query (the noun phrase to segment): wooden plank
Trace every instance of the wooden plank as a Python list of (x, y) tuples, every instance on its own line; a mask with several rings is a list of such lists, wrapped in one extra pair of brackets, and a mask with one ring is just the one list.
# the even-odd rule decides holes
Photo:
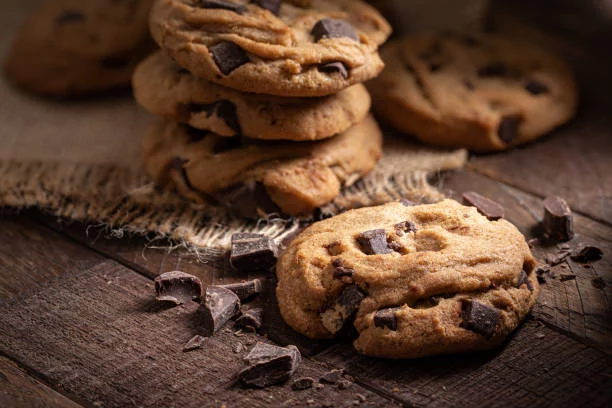
[(0, 356), (0, 406), (14, 408), (46, 407), (69, 408), (78, 408), (82, 406), (60, 394), (29, 375), (8, 359)]
[[(572, 249), (584, 244), (594, 244), (604, 251), (604, 259), (585, 266), (568, 259), (551, 269), (558, 279), (549, 279), (542, 285), (539, 301), (533, 311), (534, 317), (579, 337), (595, 343), (607, 350), (612, 350), (612, 228), (575, 213), (574, 217), (576, 237), (569, 243)], [(506, 218), (515, 225), (528, 238), (535, 238), (541, 234), (538, 225), (543, 213), (543, 208), (540, 199), (477, 174), (467, 171), (450, 173), (441, 183), (448, 194), (457, 198), (465, 191), (476, 191), (499, 202), (506, 209)], [(538, 243), (533, 247), (533, 254), (540, 263), (544, 263), (544, 259), (547, 254), (558, 252), (558, 246)], [(602, 278), (606, 286), (602, 288), (594, 287), (593, 280), (597, 278)], [(575, 279), (562, 282), (559, 278), (560, 274), (575, 275)]]

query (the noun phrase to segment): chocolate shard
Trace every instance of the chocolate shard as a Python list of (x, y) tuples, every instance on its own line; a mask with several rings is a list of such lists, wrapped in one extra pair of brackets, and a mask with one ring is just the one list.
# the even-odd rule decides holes
[(393, 331), (397, 331), (397, 321), (396, 312), (401, 308), (388, 308), (382, 309), (377, 311), (374, 316), (373, 320), (375, 327), (385, 328), (385, 327)]
[(349, 71), (344, 63), (337, 61), (323, 64), (318, 67), (318, 70), (321, 72), (330, 74), (339, 73), (343, 79), (347, 79), (349, 75)]
[(561, 251), (557, 253), (550, 253), (545, 255), (545, 260), (547, 264), (551, 266), (555, 266), (561, 263), (570, 255), (570, 251)]
[(237, 217), (251, 219), (257, 219), (273, 213), (277, 214), (281, 214), (282, 210), (274, 203), (267, 192), (266, 188), (262, 183), (253, 181), (254, 182), (246, 182), (245, 184), (231, 188), (219, 193), (215, 196), (218, 201), (228, 207), (230, 212)]
[(530, 93), (533, 95), (538, 95), (546, 93), (550, 92), (549, 91), (549, 87), (545, 84), (535, 79), (531, 78), (532, 79), (529, 79), (525, 85), (525, 89)]
[(571, 257), (572, 260), (583, 263), (591, 262), (599, 260), (603, 257), (603, 252), (600, 248), (593, 246), (587, 245), (579, 248), (572, 252)]
[(196, 335), (190, 339), (185, 345), (183, 348), (183, 352), (187, 352), (199, 349), (203, 346), (206, 341), (207, 338), (199, 335)]
[(339, 332), (344, 327), (347, 322), (352, 321), (361, 303), (366, 295), (360, 288), (355, 285), (351, 285), (344, 288), (337, 299), (334, 305), (329, 308), (321, 314), (322, 324), (330, 333), (335, 334)]
[(515, 141), (518, 135), (519, 127), (522, 120), (520, 116), (514, 115), (509, 115), (501, 118), (498, 128), (497, 132), (498, 136), (504, 143), (509, 144)]
[(344, 20), (334, 19), (321, 19), (313, 26), (312, 32), (315, 42), (317, 42), (324, 38), (337, 38), (346, 37), (356, 41), (359, 41), (358, 36), (353, 26)]
[(154, 283), (156, 294), (156, 300), (160, 301), (169, 302), (179, 305), (192, 300), (199, 301), (202, 295), (202, 283), (196, 276), (179, 271), (170, 271), (162, 274), (156, 277)]
[(55, 18), (55, 23), (60, 24), (64, 24), (77, 22), (81, 22), (86, 20), (86, 16), (80, 11), (76, 10), (66, 10)]
[(482, 215), (486, 216), (489, 220), (493, 221), (498, 220), (504, 217), (504, 208), (498, 203), (479, 194), (475, 192), (467, 192), (462, 195), (464, 205), (474, 206)]
[(544, 209), (544, 215), (542, 223), (545, 232), (551, 239), (559, 241), (569, 241), (574, 237), (573, 218), (572, 212), (568, 204), (563, 198), (555, 196), (549, 196), (543, 201)]
[(534, 290), (533, 286), (528, 278), (528, 277), (527, 273), (523, 270), (522, 270), (517, 283), (517, 287), (519, 288), (524, 284), (525, 284), (528, 290), (532, 292)]
[(365, 231), (358, 236), (357, 240), (363, 252), (368, 255), (389, 254), (393, 252), (388, 246), (385, 230), (383, 229), (377, 229), (375, 230)]
[(235, 322), (236, 327), (246, 329), (250, 329), (256, 331), (261, 328), (263, 320), (264, 311), (263, 308), (253, 308), (243, 313)]
[(205, 301), (198, 309), (198, 315), (203, 324), (205, 332), (207, 336), (212, 336), (230, 319), (240, 310), (240, 301), (237, 295), (233, 292), (224, 288), (216, 286), (209, 286), (206, 290)]
[(223, 9), (232, 11), (241, 14), (245, 13), (247, 9), (245, 6), (234, 3), (230, 1), (224, 0), (199, 0), (199, 2), (195, 5), (201, 8), (210, 9)]
[(333, 275), (335, 279), (341, 279), (346, 277), (351, 278), (355, 272), (353, 268), (347, 267), (346, 267), (343, 262), (339, 257), (332, 262), (332, 265), (334, 269)]
[(312, 388), (312, 387), (314, 383), (314, 379), (311, 377), (302, 377), (297, 379), (293, 382), (291, 387), (293, 391), (298, 391), (307, 389)]
[(267, 270), (275, 265), (278, 254), (278, 250), (277, 246), (273, 240), (261, 234), (245, 233), (232, 234), (231, 242), (230, 259), (231, 264), (236, 270), (243, 271), (248, 271)]
[(239, 67), (251, 61), (244, 50), (234, 43), (227, 41), (223, 41), (209, 48), (217, 67), (226, 76)]
[(500, 311), (494, 307), (485, 304), (474, 300), (462, 300), (462, 311), (461, 315), (462, 319), (461, 327), (472, 331), (482, 335), (488, 338), (492, 337), (495, 333), (495, 329), (500, 319)]
[(413, 222), (407, 221), (405, 221), (394, 225), (395, 231), (397, 236), (403, 236), (405, 232), (406, 233), (414, 232), (418, 231), (416, 226)]
[(335, 369), (323, 375), (319, 380), (320, 383), (333, 385), (334, 384), (338, 383), (341, 379), (343, 379), (344, 370), (340, 369)]
[(255, 346), (245, 358), (245, 360), (249, 366), (241, 371), (239, 375), (240, 380), (245, 386), (250, 387), (264, 388), (269, 386), (287, 381), (295, 372), (301, 361), (301, 355), (298, 349), (292, 345), (285, 348), (259, 342)]
[(258, 5), (258, 6), (271, 12), (275, 15), (278, 15), (282, 4), (282, 0), (253, 0), (252, 2)]
[(263, 293), (263, 285), (260, 279), (256, 279), (252, 280), (246, 281), (236, 283), (223, 285), (218, 285), (221, 287), (232, 291), (238, 296), (241, 301), (244, 301), (258, 294)]

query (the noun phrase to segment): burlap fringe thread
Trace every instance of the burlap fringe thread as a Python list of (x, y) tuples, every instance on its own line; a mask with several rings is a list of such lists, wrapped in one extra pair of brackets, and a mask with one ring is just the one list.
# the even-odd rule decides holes
[[(243, 231), (263, 233), (280, 240), (298, 229), (300, 220), (294, 218), (288, 219), (272, 215), (265, 219), (249, 223), (229, 217), (226, 210), (218, 207), (197, 205), (184, 200), (172, 192), (158, 191), (145, 174), (131, 169), (87, 164), (3, 161), (0, 165), (0, 205), (19, 209), (38, 207), (58, 217), (95, 224), (106, 228), (114, 237), (132, 233), (148, 236), (151, 241), (166, 239), (189, 248), (197, 253), (201, 249), (221, 249), (227, 247), (232, 233)], [(434, 202), (443, 198), (441, 193), (427, 182), (428, 172), (421, 170), (413, 171), (383, 174), (376, 172), (348, 187), (331, 203), (321, 209), (324, 214), (335, 214), (348, 209), (384, 203), (404, 197), (419, 202)], [(465, 152), (458, 151), (452, 161), (457, 162), (447, 167), (460, 167), (465, 160)]]

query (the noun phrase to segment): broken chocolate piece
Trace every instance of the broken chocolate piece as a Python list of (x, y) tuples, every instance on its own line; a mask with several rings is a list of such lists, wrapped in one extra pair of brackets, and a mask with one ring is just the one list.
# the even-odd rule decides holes
[(549, 277), (553, 278), (554, 277), (551, 272), (550, 266), (546, 265), (541, 265), (535, 269), (536, 276), (539, 283), (542, 284), (546, 283), (546, 278)]
[(603, 257), (603, 252), (600, 248), (593, 246), (586, 245), (579, 248), (572, 252), (571, 257), (572, 260), (583, 263), (591, 262), (599, 260)]
[(239, 14), (243, 14), (247, 10), (245, 6), (233, 3), (231, 1), (221, 0), (200, 0), (196, 5), (201, 8), (210, 9), (222, 9), (229, 10), (235, 12)]
[(235, 322), (236, 327), (241, 328), (250, 328), (254, 331), (258, 330), (262, 325), (264, 310), (261, 308), (255, 308), (247, 311), (242, 314)]
[(332, 263), (333, 268), (334, 266), (334, 272), (333, 274), (335, 279), (341, 279), (345, 277), (352, 278), (352, 277), (354, 273), (355, 272), (353, 268), (346, 267), (341, 259), (337, 258), (339, 259), (335, 259)]
[(545, 260), (547, 264), (551, 266), (555, 266), (561, 263), (570, 255), (570, 251), (560, 251), (560, 252), (553, 254), (550, 253), (545, 255)]
[(260, 279), (255, 279), (253, 280), (240, 282), (231, 284), (219, 285), (221, 287), (232, 291), (238, 296), (241, 301), (244, 301), (255, 295), (263, 292), (263, 287), (262, 283)]
[(395, 314), (400, 308), (388, 308), (386, 309), (382, 309), (376, 312), (373, 319), (374, 325), (377, 327), (383, 328), (387, 327), (389, 329), (393, 331), (397, 331), (397, 318)]
[(518, 134), (519, 126), (521, 122), (521, 117), (516, 115), (509, 115), (501, 118), (498, 128), (498, 136), (504, 143), (509, 144), (515, 141)]
[(462, 195), (463, 201), (465, 205), (473, 206), (477, 208), (478, 212), (485, 216), (492, 221), (498, 220), (504, 217), (504, 208), (498, 203), (475, 192), (467, 192)]
[(550, 196), (545, 199), (543, 203), (544, 207), (544, 215), (542, 223), (544, 229), (546, 233), (551, 239), (561, 241), (569, 241), (574, 237), (573, 220), (573, 215), (569, 206), (565, 200), (556, 196)]
[(461, 316), (463, 320), (460, 326), (466, 329), (477, 333), (489, 338), (493, 336), (500, 317), (500, 311), (493, 307), (474, 300), (462, 300), (462, 312)]
[(278, 248), (273, 240), (261, 234), (245, 233), (232, 234), (231, 243), (230, 262), (233, 267), (240, 271), (247, 271), (266, 270), (270, 268), (275, 264), (278, 253)]
[(183, 352), (187, 352), (192, 351), (198, 349), (200, 349), (206, 341), (206, 337), (203, 337), (199, 335), (196, 335), (190, 339), (185, 345), (183, 348)]
[(404, 247), (401, 243), (396, 241), (393, 241), (388, 244), (389, 248), (396, 252), (401, 253), (405, 252), (404, 251)]
[(343, 377), (344, 371), (341, 369), (335, 369), (323, 375), (319, 380), (320, 383), (332, 385), (338, 383)]
[(303, 377), (296, 379), (292, 384), (291, 388), (295, 391), (303, 390), (307, 389), (312, 388), (312, 387), (314, 383), (314, 379), (311, 377)]
[(480, 77), (486, 78), (491, 77), (502, 77), (508, 75), (509, 71), (507, 66), (500, 62), (493, 62), (478, 69), (477, 74)]
[(400, 237), (404, 235), (404, 233), (415, 232), (417, 231), (416, 225), (412, 222), (408, 221), (405, 221), (394, 225), (396, 235), (400, 236)]
[(334, 62), (326, 63), (318, 67), (319, 71), (322, 72), (331, 74), (335, 73), (339, 73), (343, 79), (347, 79), (349, 75), (349, 71), (344, 63), (338, 61)]
[(353, 26), (344, 20), (334, 19), (322, 19), (315, 24), (312, 30), (312, 34), (316, 43), (323, 38), (336, 38), (347, 37), (358, 42), (358, 36)]
[(384, 229), (375, 229), (377, 230), (372, 230), (361, 233), (357, 238), (357, 240), (363, 252), (368, 255), (387, 254), (394, 252), (388, 247), (387, 241), (386, 234)]
[(198, 277), (179, 271), (173, 271), (161, 274), (155, 278), (154, 282), (156, 294), (156, 300), (160, 301), (169, 302), (179, 305), (192, 300), (199, 301), (202, 294), (202, 283)]
[(282, 2), (282, 0), (251, 0), (260, 7), (267, 10), (271, 12), (275, 15), (278, 15), (279, 13)]
[(287, 381), (293, 374), (301, 361), (301, 355), (298, 349), (292, 345), (285, 348), (259, 342), (244, 359), (250, 365), (239, 373), (239, 377), (242, 383), (246, 386), (263, 388), (272, 385)]
[(366, 296), (360, 288), (354, 285), (351, 285), (344, 288), (333, 306), (329, 308), (321, 314), (322, 322), (323, 326), (332, 334), (336, 334), (344, 327), (347, 322), (352, 321), (361, 303)]
[(530, 93), (533, 95), (538, 95), (549, 92), (549, 89), (547, 85), (537, 80), (532, 78), (533, 79), (529, 79), (525, 85), (525, 89)]
[(522, 270), (517, 283), (517, 287), (519, 288), (524, 284), (525, 284), (529, 291), (533, 292), (534, 288), (530, 281), (529, 281), (527, 273), (523, 270)]
[(209, 48), (217, 67), (226, 76), (239, 67), (251, 61), (244, 50), (234, 43), (227, 41), (223, 41)]
[(58, 24), (62, 24), (85, 21), (86, 17), (81, 11), (75, 10), (66, 10), (55, 18), (55, 22)]
[(198, 309), (198, 315), (203, 323), (205, 332), (207, 336), (211, 336), (217, 332), (223, 325), (239, 311), (240, 307), (240, 301), (237, 295), (233, 292), (224, 288), (216, 286), (209, 286), (206, 290), (205, 301)]

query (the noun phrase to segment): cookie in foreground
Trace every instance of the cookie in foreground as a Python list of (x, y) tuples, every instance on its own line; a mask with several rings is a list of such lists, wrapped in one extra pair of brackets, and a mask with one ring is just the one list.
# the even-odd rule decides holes
[(502, 219), (491, 222), (474, 207), (464, 206), (453, 200), (445, 200), (436, 204), (412, 206), (399, 202), (354, 210), (314, 224), (301, 233), (281, 254), (276, 269), (278, 279), (277, 296), (282, 317), (293, 329), (311, 338), (330, 338), (341, 334), (354, 326), (358, 335), (353, 346), (360, 352), (369, 356), (393, 358), (415, 358), (433, 355), (483, 350), (499, 346), (520, 323), (535, 303), (540, 289), (534, 271), (536, 263), (522, 234), (512, 224)]

